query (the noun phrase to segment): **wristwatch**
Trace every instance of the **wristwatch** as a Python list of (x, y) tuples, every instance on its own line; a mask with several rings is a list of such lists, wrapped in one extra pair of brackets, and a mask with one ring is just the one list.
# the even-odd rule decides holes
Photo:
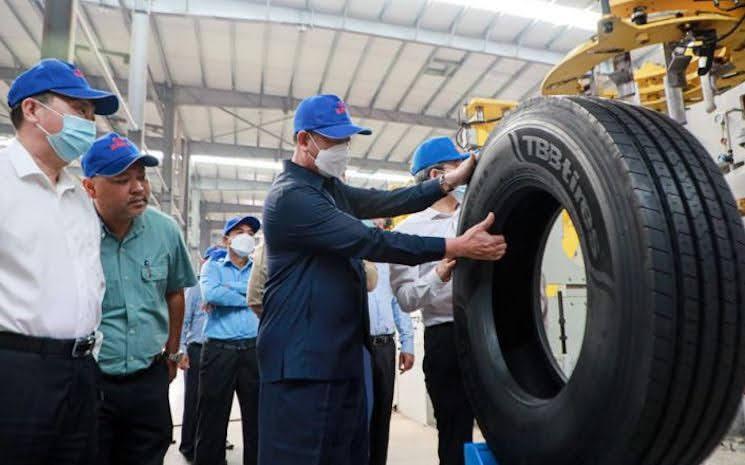
[(166, 353), (167, 357), (167, 360), (174, 363), (179, 363), (182, 359), (184, 355), (181, 351), (176, 353), (170, 354)]
[(448, 193), (452, 191), (452, 189), (453, 191), (455, 186), (450, 185), (445, 179), (445, 175), (443, 174), (439, 176), (439, 184), (441, 189), (444, 193)]

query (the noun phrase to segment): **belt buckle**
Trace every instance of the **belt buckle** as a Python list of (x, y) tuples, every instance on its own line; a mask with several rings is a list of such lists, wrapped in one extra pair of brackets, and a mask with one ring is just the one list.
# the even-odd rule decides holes
[(71, 354), (73, 358), (79, 358), (84, 357), (92, 353), (93, 348), (95, 343), (95, 335), (92, 334), (85, 337), (75, 339)]

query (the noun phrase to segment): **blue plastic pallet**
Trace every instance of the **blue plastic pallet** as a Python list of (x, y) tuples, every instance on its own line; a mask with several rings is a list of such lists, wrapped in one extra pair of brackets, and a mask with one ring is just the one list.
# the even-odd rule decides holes
[(499, 465), (486, 443), (468, 443), (464, 445), (465, 465)]

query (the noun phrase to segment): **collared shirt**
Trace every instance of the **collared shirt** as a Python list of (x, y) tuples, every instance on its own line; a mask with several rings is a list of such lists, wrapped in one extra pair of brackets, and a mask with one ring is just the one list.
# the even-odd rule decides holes
[(246, 294), (248, 282), (252, 268), (252, 263), (249, 259), (246, 265), (240, 268), (233, 263), (228, 255), (216, 260), (212, 259), (206, 262), (203, 266), (200, 278), (200, 284), (204, 302), (214, 306), (209, 313), (205, 330), (205, 336), (209, 339), (234, 340), (240, 339), (255, 338), (258, 330), (258, 319), (246, 304)]
[(414, 354), (413, 328), (411, 320), (408, 314), (403, 313), (391, 289), (389, 281), (389, 264), (375, 263), (378, 274), (378, 283), (374, 290), (368, 293), (368, 301), (370, 324), (370, 336), (393, 334), (394, 327), (398, 330), (402, 353)]
[(101, 255), (107, 286), (103, 302), (103, 315), (101, 327), (104, 337), (98, 361), (103, 372), (112, 375), (120, 375), (132, 373), (148, 367), (155, 356), (161, 353), (168, 337), (169, 317), (166, 295), (194, 285), (196, 281), (185, 244), (179, 228), (172, 218), (152, 208), (147, 208), (145, 212), (134, 219), (132, 226), (121, 242), (103, 226), (101, 230)]
[(0, 151), (0, 242), (0, 331), (39, 337), (70, 339), (88, 335), (98, 327), (101, 317), (101, 301), (105, 286), (100, 260), (99, 221), (91, 202), (79, 181), (62, 169), (57, 184), (53, 185), (20, 142), (14, 138), (6, 148)]
[(203, 343), (205, 339), (204, 331), (207, 318), (207, 313), (202, 307), (202, 298), (200, 285), (195, 285), (185, 291), (185, 303), (184, 322), (182, 327), (180, 343), (180, 349), (182, 353), (186, 353), (186, 347), (191, 343)]
[[(434, 261), (415, 266), (391, 265), (390, 270), (391, 275), (390, 282), (395, 295), (403, 311), (409, 313), (421, 309), (424, 326), (428, 326), (453, 321), (452, 290), (452, 279), (444, 284), (435, 271), (438, 261)], [(419, 234), (447, 238), (451, 238), (456, 236), (460, 210), (450, 213), (440, 212), (432, 208), (428, 209), (407, 218), (395, 228), (395, 231), (410, 234)]]
[(367, 293), (361, 258), (385, 263), (398, 262), (412, 265), (441, 258), (445, 252), (445, 241), (440, 238), (417, 237), (392, 233), (366, 227), (357, 219), (393, 216), (422, 210), (444, 196), (437, 180), (392, 191), (379, 191), (348, 186), (335, 179), (327, 179), (290, 161), (285, 161), (284, 170), (276, 179), (265, 200), (263, 217), (266, 243), (267, 279), (257, 348), (262, 382), (270, 382), (286, 379), (347, 379), (362, 376), (363, 342), (368, 338)]

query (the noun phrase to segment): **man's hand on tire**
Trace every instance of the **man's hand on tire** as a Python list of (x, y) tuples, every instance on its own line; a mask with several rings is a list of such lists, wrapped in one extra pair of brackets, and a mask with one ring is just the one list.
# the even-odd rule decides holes
[(468, 229), (463, 235), (447, 240), (446, 245), (446, 258), (462, 257), (479, 260), (488, 261), (495, 261), (500, 259), (506, 254), (507, 246), (505, 239), (502, 235), (493, 235), (488, 232), (494, 221), (494, 214), (490, 212), (484, 220)]
[(462, 162), (456, 169), (448, 172), (444, 175), (446, 184), (453, 188), (468, 183), (475, 169), (477, 162), (477, 158), (475, 153), (471, 153), (470, 157)]

